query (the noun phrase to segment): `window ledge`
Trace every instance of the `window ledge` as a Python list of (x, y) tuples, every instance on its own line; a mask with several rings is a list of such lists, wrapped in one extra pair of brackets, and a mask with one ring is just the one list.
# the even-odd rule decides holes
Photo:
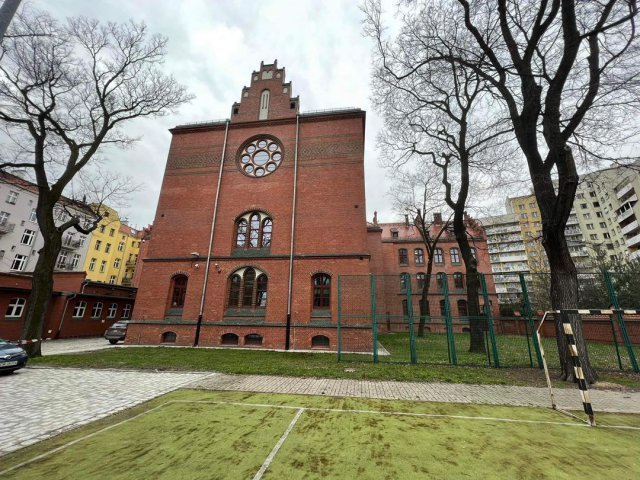
[(224, 317), (264, 317), (266, 314), (266, 307), (260, 307), (258, 308), (227, 308), (224, 313)]
[(270, 256), (270, 247), (266, 247), (264, 248), (251, 248), (247, 249), (239, 248), (235, 248), (231, 253), (231, 257), (238, 257), (242, 258), (249, 257), (266, 257)]

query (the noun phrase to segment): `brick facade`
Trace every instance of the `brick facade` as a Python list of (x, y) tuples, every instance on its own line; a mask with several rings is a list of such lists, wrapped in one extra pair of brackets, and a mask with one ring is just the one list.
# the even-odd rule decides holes
[[(233, 105), (230, 121), (174, 127), (151, 240), (146, 243), (135, 310), (127, 337), (127, 343), (156, 344), (167, 338), (179, 345), (193, 345), (200, 318), (199, 344), (205, 346), (231, 345), (237, 335), (237, 346), (259, 346), (255, 336), (260, 335), (262, 348), (285, 348), (289, 321), (289, 347), (297, 349), (324, 348), (337, 349), (337, 281), (339, 276), (378, 273), (400, 274), (392, 261), (394, 245), (368, 230), (365, 216), (364, 161), (365, 112), (357, 109), (299, 114), (297, 97), (291, 97), (291, 84), (285, 82), (284, 70), (273, 63), (253, 72), (250, 86), (243, 89), (240, 102)], [(342, 341), (356, 350), (370, 348), (371, 331), (356, 323), (341, 330)], [(322, 305), (318, 284), (314, 303), (314, 283), (330, 278), (328, 306)], [(270, 241), (263, 243), (265, 221), (272, 221)], [(250, 233), (253, 217), (259, 226), (254, 240)], [(261, 293), (260, 282), (266, 278), (266, 294)], [(246, 238), (239, 236), (246, 218)]]
[[(117, 320), (129, 318), (135, 301), (136, 289), (87, 281), (85, 272), (54, 273), (54, 285), (42, 333), (42, 338), (61, 338), (101, 336), (107, 328)], [(0, 273), (0, 337), (7, 340), (20, 340), (28, 301), (30, 295), (32, 279), (30, 275), (20, 274)], [(84, 301), (84, 310), (76, 308), (80, 303)]]

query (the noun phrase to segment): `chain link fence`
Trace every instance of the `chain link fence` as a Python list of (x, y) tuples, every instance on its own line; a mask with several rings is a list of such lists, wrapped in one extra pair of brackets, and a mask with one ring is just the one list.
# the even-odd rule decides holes
[[(551, 310), (551, 278), (549, 274), (481, 274), (471, 277), (458, 273), (451, 275), (441, 273), (430, 275), (420, 273), (413, 276), (406, 274), (398, 275), (341, 276), (339, 280), (338, 299), (339, 360), (356, 359), (381, 363), (420, 363), (477, 366), (542, 368), (541, 350), (535, 332), (545, 311)], [(591, 361), (595, 369), (605, 371), (621, 370), (638, 372), (637, 358), (640, 353), (640, 320), (639, 316), (618, 313), (613, 315), (594, 314), (582, 315), (582, 329)], [(640, 307), (640, 276), (607, 273), (579, 274), (578, 279), (579, 309), (635, 309)], [(550, 368), (559, 368), (555, 322), (547, 321), (542, 328), (542, 345)], [(366, 355), (352, 352), (371, 352)]]

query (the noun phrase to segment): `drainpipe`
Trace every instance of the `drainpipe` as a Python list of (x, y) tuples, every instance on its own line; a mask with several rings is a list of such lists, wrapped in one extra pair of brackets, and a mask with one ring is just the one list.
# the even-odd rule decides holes
[(207, 258), (206, 262), (204, 279), (199, 312), (196, 328), (193, 346), (197, 348), (199, 340), (200, 332), (204, 309), (210, 266), (214, 233), (218, 207), (218, 203), (225, 157), (226, 151), (229, 124), (229, 120), (226, 120), (224, 140), (220, 164), (214, 207), (211, 222), (210, 238), (209, 241)]
[[(59, 338), (62, 328), (66, 313), (69, 301), (74, 299), (78, 296), (76, 295), (78, 294), (74, 293), (73, 294), (67, 297), (60, 320), (58, 328), (54, 338), (57, 339)], [(84, 285), (82, 290), (83, 292), (84, 290)]]
[(285, 350), (290, 350), (290, 344), (291, 319), (292, 297), (292, 286), (293, 266), (294, 244), (295, 223), (296, 213), (297, 180), (298, 156), (299, 132), (299, 113), (296, 116), (296, 131), (294, 155), (294, 173), (293, 194), (292, 207), (291, 230), (290, 247), (289, 270), (288, 293), (288, 299), (286, 325)]

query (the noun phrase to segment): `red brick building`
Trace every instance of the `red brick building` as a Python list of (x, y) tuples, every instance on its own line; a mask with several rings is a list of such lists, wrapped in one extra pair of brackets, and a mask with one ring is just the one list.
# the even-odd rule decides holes
[[(180, 125), (171, 130), (172, 139), (153, 229), (153, 239), (147, 242), (136, 305), (127, 337), (127, 343), (159, 343), (255, 346), (282, 349), (337, 348), (337, 285), (339, 275), (365, 276), (379, 272), (400, 273), (387, 257), (395, 256), (393, 242), (387, 244), (383, 236), (367, 229), (364, 180), (365, 111), (354, 109), (300, 113), (298, 97), (291, 97), (291, 84), (285, 81), (285, 70), (273, 62), (252, 73), (250, 86), (243, 88), (240, 102), (233, 104), (230, 121)], [(354, 324), (340, 329), (344, 341), (372, 334)]]
[[(60, 272), (54, 274), (54, 285), (42, 333), (42, 338), (60, 338), (101, 336), (108, 327), (116, 321), (130, 318), (137, 290), (133, 288), (88, 281), (85, 272)], [(31, 290), (32, 278), (30, 274), (0, 273), (0, 311), (5, 313), (0, 318), (0, 338), (8, 340), (20, 340), (28, 301)]]

